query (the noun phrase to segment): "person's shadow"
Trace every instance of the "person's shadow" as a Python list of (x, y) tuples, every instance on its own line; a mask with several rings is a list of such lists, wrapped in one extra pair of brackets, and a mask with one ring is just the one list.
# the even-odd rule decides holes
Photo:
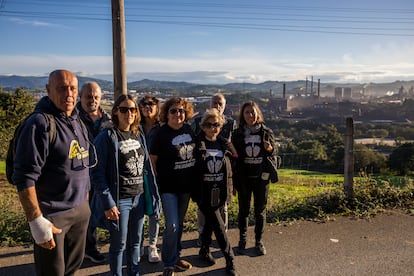
[[(21, 275), (36, 275), (34, 266), (32, 262), (30, 263), (22, 264), (18, 265), (4, 266), (0, 268), (0, 276)], [(25, 255), (30, 255), (34, 252), (30, 249), (25, 250), (17, 252), (3, 254), (1, 255), (0, 256), (1, 259), (6, 258), (20, 258), (24, 256)]]

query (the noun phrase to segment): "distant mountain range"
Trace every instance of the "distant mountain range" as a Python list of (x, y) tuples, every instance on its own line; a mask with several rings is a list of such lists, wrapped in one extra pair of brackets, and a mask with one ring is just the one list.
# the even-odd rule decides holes
[[(286, 95), (310, 94), (312, 90), (314, 94), (317, 94), (317, 81), (312, 85), (310, 81), (301, 80), (285, 82), (277, 81), (268, 81), (261, 83), (232, 83), (216, 85), (212, 84), (207, 85), (184, 82), (162, 81), (144, 79), (139, 81), (129, 82), (128, 89), (140, 91), (150, 90), (153, 91), (176, 91), (199, 94), (209, 94), (219, 90), (225, 93), (269, 93), (269, 95), (282, 95), (283, 91), (283, 85), (286, 84)], [(390, 83), (366, 83), (362, 84), (352, 83), (320, 83), (320, 96), (333, 95), (335, 87), (351, 87), (353, 93), (363, 93), (366, 95), (371, 95), (380, 96), (388, 94), (398, 93), (401, 87), (407, 91), (414, 86), (414, 80), (412, 81), (397, 81)], [(13, 90), (20, 87), (32, 90), (35, 89), (44, 90), (48, 77), (46, 76), (18, 76), (14, 75), (10, 76), (0, 75), (0, 84), (4, 90)], [(96, 81), (104, 91), (113, 91), (113, 82), (100, 79), (79, 76), (79, 86), (88, 81)]]

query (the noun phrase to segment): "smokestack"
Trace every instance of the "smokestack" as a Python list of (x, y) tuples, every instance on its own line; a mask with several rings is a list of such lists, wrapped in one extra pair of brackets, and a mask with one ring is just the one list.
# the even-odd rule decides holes
[(283, 83), (283, 99), (286, 99), (286, 83)]
[(305, 89), (305, 96), (307, 94), (308, 90), (308, 78), (306, 75)]
[(310, 93), (312, 97), (314, 93), (313, 92), (313, 76), (311, 76), (311, 90)]
[(318, 99), (320, 96), (320, 79), (318, 79), (317, 95)]

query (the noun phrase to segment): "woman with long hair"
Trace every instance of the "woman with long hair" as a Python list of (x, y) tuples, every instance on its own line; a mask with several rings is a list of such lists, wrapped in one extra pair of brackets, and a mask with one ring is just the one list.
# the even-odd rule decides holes
[[(146, 144), (147, 148), (150, 148), (153, 136), (156, 131), (160, 126), (159, 116), (160, 112), (160, 104), (159, 100), (155, 97), (150, 95), (145, 95), (140, 99), (139, 104), (139, 110), (141, 118), (140, 128), (145, 136)], [(155, 263), (160, 261), (157, 245), (159, 231), (159, 227), (160, 213), (155, 213), (148, 216), (148, 241), (149, 245), (148, 250), (148, 261), (151, 263)], [(142, 257), (144, 254), (144, 233), (142, 237), (140, 253)]]
[(276, 166), (269, 165), (270, 160), (277, 160), (273, 158), (277, 153), (277, 147), (273, 131), (265, 125), (262, 113), (258, 105), (254, 101), (250, 101), (243, 104), (240, 111), (239, 128), (234, 131), (233, 136), (233, 143), (239, 156), (236, 160), (236, 164), (234, 174), (234, 184), (238, 193), (239, 206), (238, 225), (240, 237), (238, 247), (239, 254), (244, 254), (246, 248), (248, 220), (250, 209), (251, 198), (253, 194), (254, 206), (255, 228), (255, 250), (257, 255), (265, 255), (266, 251), (263, 240), (264, 225), (266, 221), (266, 208), (269, 189), (269, 183), (277, 181), (275, 177), (275, 170)]
[[(122, 95), (115, 101), (112, 111), (112, 119), (114, 126), (104, 130), (97, 136), (94, 142), (97, 150), (98, 164), (92, 171), (92, 182), (94, 186), (96, 195), (100, 200), (104, 215), (104, 223), (110, 234), (109, 262), (111, 275), (122, 275), (122, 264), (124, 250), (126, 254), (127, 275), (139, 275), (138, 261), (140, 254), (140, 245), (144, 218), (145, 202), (144, 174), (148, 173), (144, 168), (150, 166), (149, 155), (145, 145), (145, 138), (139, 130), (140, 118), (138, 106), (131, 95)], [(151, 204), (154, 209), (159, 209), (159, 203), (156, 199)], [(156, 189), (149, 189), (149, 192), (156, 192)]]

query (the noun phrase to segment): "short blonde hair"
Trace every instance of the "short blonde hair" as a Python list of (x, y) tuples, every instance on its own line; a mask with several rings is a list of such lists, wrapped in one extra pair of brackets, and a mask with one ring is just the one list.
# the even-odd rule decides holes
[(220, 127), (222, 127), (224, 123), (224, 119), (223, 118), (220, 114), (218, 110), (215, 108), (209, 108), (211, 109), (207, 109), (203, 116), (201, 120), (200, 125), (201, 128), (205, 127), (207, 120), (212, 119), (210, 118), (217, 119), (220, 125)]

